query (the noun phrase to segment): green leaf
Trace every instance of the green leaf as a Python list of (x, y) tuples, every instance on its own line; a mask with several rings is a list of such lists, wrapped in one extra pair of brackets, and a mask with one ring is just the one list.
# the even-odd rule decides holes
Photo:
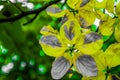
[(78, 72), (73, 72), (73, 74), (71, 78), (69, 79), (72, 80), (82, 80), (82, 75), (77, 73)]
[(103, 36), (103, 41), (104, 41), (108, 40), (110, 36)]
[(97, 32), (97, 26), (93, 24), (91, 27), (91, 30), (95, 32), (96, 30)]
[(109, 70), (111, 74), (119, 74), (120, 72), (120, 65), (113, 67)]
[(114, 35), (109, 36), (111, 37), (103, 36), (103, 38), (104, 42), (102, 48), (104, 52), (111, 44), (112, 44), (116, 42), (117, 42), (114, 36)]

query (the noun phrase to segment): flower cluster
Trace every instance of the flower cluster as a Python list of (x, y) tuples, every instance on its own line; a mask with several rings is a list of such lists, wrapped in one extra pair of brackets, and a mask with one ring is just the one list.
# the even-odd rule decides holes
[[(39, 42), (44, 52), (49, 56), (56, 57), (55, 61), (54, 61), (52, 66), (51, 73), (53, 79), (60, 79), (67, 73), (70, 68), (74, 66), (77, 72), (83, 75), (83, 80), (112, 80), (112, 74), (109, 73), (109, 69), (118, 65), (120, 65), (120, 35), (120, 22), (119, 24), (120, 16), (119, 18), (120, 10), (120, 3), (115, 4), (115, 0), (104, 0), (100, 2), (96, 0), (67, 0), (67, 2), (68, 8), (63, 10), (60, 9), (57, 5), (53, 5), (47, 8), (46, 10), (47, 12), (50, 16), (59, 18), (62, 17), (60, 24), (61, 26), (59, 31), (58, 31), (54, 29), (50, 26), (45, 26), (41, 29), (40, 33), (44, 36), (41, 37)], [(114, 43), (109, 44), (107, 48), (104, 51), (103, 49), (104, 44), (112, 38), (113, 36), (115, 39)], [(92, 31), (91, 29), (92, 25), (97, 21), (95, 20), (99, 20), (99, 25), (96, 25), (97, 30), (96, 31)], [(105, 35), (106, 36), (110, 37), (108, 39), (104, 39)], [(106, 78), (105, 74), (109, 74)]]

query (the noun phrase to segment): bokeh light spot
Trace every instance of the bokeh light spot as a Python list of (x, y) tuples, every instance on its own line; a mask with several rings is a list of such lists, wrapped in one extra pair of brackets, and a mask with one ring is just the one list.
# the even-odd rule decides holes
[(3, 65), (1, 68), (1, 70), (5, 73), (9, 73), (14, 66), (14, 63), (12, 62), (8, 63), (7, 65)]
[(45, 53), (42, 51), (44, 50), (40, 50), (40, 54), (39, 52), (40, 56), (43, 56), (41, 57), (45, 56)]
[(14, 61), (18, 61), (19, 60), (19, 56), (16, 54), (12, 56), (12, 60)]
[(40, 74), (45, 74), (47, 71), (46, 67), (44, 65), (40, 64), (38, 68)]

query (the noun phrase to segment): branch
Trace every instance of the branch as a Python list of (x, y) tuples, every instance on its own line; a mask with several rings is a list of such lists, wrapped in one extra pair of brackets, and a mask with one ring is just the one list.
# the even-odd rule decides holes
[(44, 5), (40, 8), (35, 10), (29, 11), (25, 11), (24, 13), (20, 13), (19, 15), (7, 18), (0, 19), (0, 23), (9, 22), (13, 22), (22, 18), (28, 15), (34, 14), (38, 14), (45, 9), (51, 5), (56, 3), (60, 1), (61, 0), (54, 0), (52, 1), (51, 1), (48, 3)]
[(23, 24), (24, 25), (26, 25), (32, 22), (37, 18), (38, 14), (34, 14), (36, 15), (29, 21)]

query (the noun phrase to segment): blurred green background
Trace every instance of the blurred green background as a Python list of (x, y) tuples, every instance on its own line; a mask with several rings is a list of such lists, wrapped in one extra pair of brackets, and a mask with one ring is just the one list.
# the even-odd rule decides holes
[[(40, 32), (41, 27), (42, 27), (49, 24), (54, 25), (54, 22), (53, 22), (51, 17), (47, 15), (46, 11), (45, 10), (41, 12), (40, 13), (34, 21), (29, 23), (25, 25), (22, 25), (26, 23), (34, 17), (34, 15), (35, 14), (26, 16), (21, 19), (17, 20), (14, 22), (10, 22), (0, 23), (0, 80), (50, 80), (51, 78), (50, 71), (52, 63), (52, 61), (55, 59), (45, 55), (41, 48), (39, 44), (39, 40), (41, 36), (39, 30)], [(37, 9), (41, 7), (46, 3), (47, 3), (51, 0), (9, 0), (0, 0), (0, 19), (12, 17), (17, 15), (21, 13), (21, 11), (29, 11)]]

